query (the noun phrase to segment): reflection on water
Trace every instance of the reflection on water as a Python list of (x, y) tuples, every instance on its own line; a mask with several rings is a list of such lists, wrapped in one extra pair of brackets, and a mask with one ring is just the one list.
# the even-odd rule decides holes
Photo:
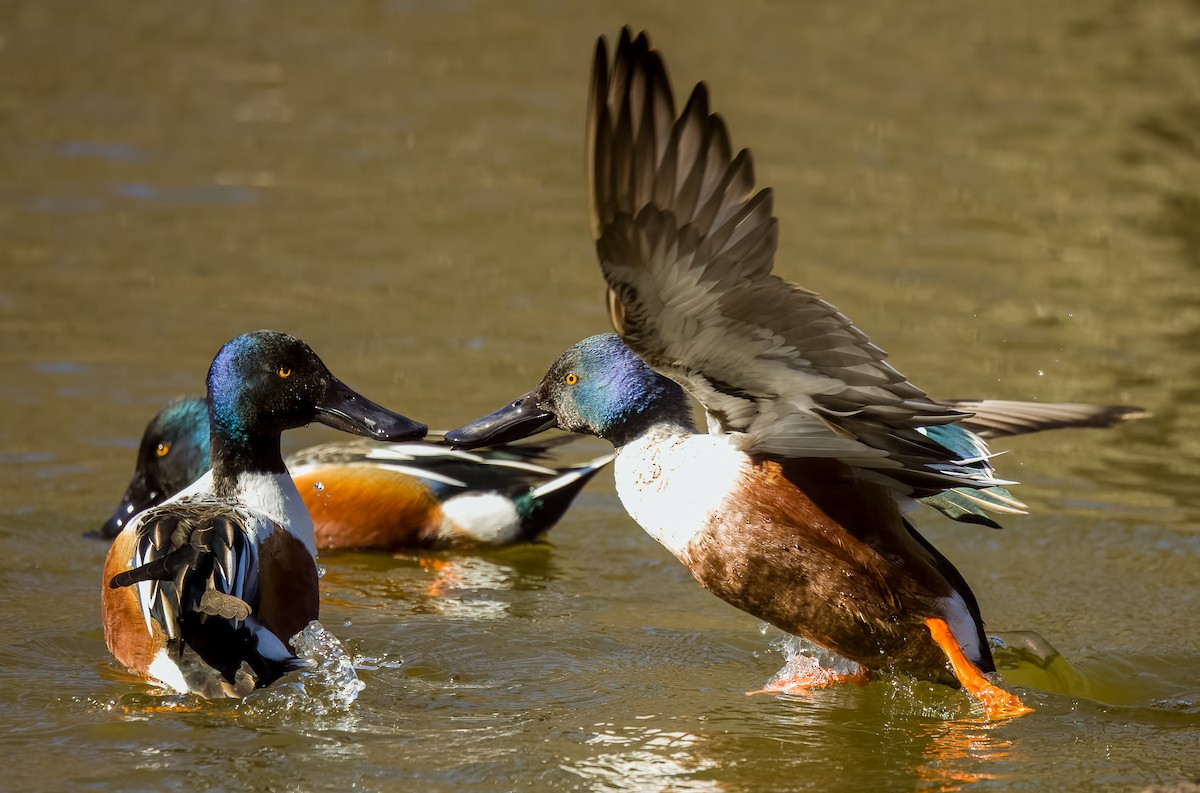
[(418, 611), (479, 620), (502, 619), (508, 612), (509, 602), (495, 598), (497, 593), (513, 589), (514, 569), (479, 557), (464, 557), (455, 559), (435, 558), (420, 559), (418, 564), (432, 576), (425, 603), (416, 607)]
[(956, 719), (923, 724), (917, 742), (925, 741), (924, 760), (915, 768), (919, 781), (916, 789), (936, 791), (958, 791), (971, 784), (986, 780), (997, 780), (1001, 775), (998, 770), (993, 770), (992, 764), (1009, 759), (1020, 740), (1000, 735), (1001, 724), (983, 719)]
[(699, 773), (716, 767), (716, 762), (702, 755), (704, 739), (692, 733), (626, 726), (616, 730), (612, 724), (596, 724), (597, 733), (587, 741), (587, 745), (605, 750), (565, 766), (565, 770), (588, 781), (590, 790), (637, 791), (649, 790), (706, 793), (726, 790), (725, 786), (713, 779), (695, 778)]
[(501, 619), (509, 615), (512, 599), (508, 592), (542, 589), (555, 574), (548, 546), (532, 545), (479, 556), (442, 554), (426, 556), (386, 555), (367, 553), (329, 553), (321, 555), (329, 573), (323, 580), (323, 602), (351, 608), (361, 608), (387, 601), (414, 614), (439, 614), (449, 617), (476, 620)]

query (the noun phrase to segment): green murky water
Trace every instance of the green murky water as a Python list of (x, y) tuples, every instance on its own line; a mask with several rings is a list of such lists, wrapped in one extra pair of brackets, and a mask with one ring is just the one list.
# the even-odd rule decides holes
[[(842, 3), (264, 2), (50, 2), (0, 4), (0, 627), (0, 737), (10, 789), (503, 790), (1124, 790), (1200, 774), (1200, 356), (1200, 4), (1193, 2)], [(154, 712), (158, 702), (108, 661), (96, 613), (103, 546), (80, 536), (103, 520), (124, 488), (142, 425), (163, 401), (201, 390), (208, 360), (225, 339), (265, 326), (300, 334), (355, 389), (435, 426), (455, 426), (526, 390), (563, 347), (606, 326), (584, 209), (583, 114), (593, 38), (627, 23), (651, 30), (678, 87), (706, 79), (738, 145), (753, 147), (760, 184), (774, 185), (783, 236), (776, 271), (824, 294), (865, 328), (909, 377), (936, 396), (1127, 402), (1150, 406), (1155, 418), (1108, 433), (1063, 433), (1016, 440), (1000, 466), (1035, 512), (994, 533), (924, 515), (920, 525), (971, 581), (993, 632), (1034, 631), (1059, 653), (1046, 662), (1006, 650), (1007, 678), (1038, 712), (1008, 725), (986, 725), (958, 693), (897, 679), (788, 699), (745, 696), (782, 667), (791, 649), (710, 595), (624, 515), (604, 474), (544, 544), (432, 565), (371, 555), (324, 556), (323, 621), (358, 659), (364, 691), (347, 710), (327, 692), (265, 691), (248, 702)], [(286, 439), (291, 450), (331, 436), (307, 430)], [(586, 460), (604, 447), (586, 440), (571, 451)]]

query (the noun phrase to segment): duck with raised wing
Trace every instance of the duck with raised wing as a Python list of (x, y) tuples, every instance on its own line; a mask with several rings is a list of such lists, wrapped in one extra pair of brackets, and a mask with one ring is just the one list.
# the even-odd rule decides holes
[[(313, 519), (316, 548), (399, 551), (495, 547), (536, 540), (557, 523), (586, 484), (614, 458), (611, 453), (577, 465), (549, 467), (549, 452), (574, 436), (565, 436), (537, 442), (497, 446), (475, 452), (453, 450), (443, 444), (426, 442), (384, 443), (368, 440), (329, 443), (305, 449), (284, 460)], [(199, 398), (183, 398), (165, 406), (147, 426), (139, 447), (135, 473), (118, 507), (100, 530), (101, 537), (116, 537), (129, 516), (163, 501), (192, 483), (209, 469), (207, 403)]]
[[(883, 360), (886, 355), (830, 303), (771, 274), (777, 236), (770, 189), (756, 191), (749, 152), (733, 154), (723, 120), (710, 113), (707, 88), (697, 84), (684, 110), (677, 114), (665, 67), (645, 36), (623, 31), (611, 67), (603, 38), (595, 54), (587, 130), (591, 221), (616, 335), (591, 336), (564, 352), (535, 389), (494, 413), (445, 436), (462, 447), (523, 437), (553, 426), (606, 438), (618, 449), (615, 470), (618, 494), (630, 515), (684, 564), (701, 584), (727, 602), (779, 628), (802, 636), (860, 665), (856, 678), (886, 668), (970, 690), (995, 718), (1024, 714), (1026, 706), (983, 675), (995, 671), (976, 598), (954, 566), (917, 532), (902, 510), (915, 499), (964, 494), (943, 506), (953, 518), (976, 521), (984, 511), (1021, 511), (993, 471), (985, 440), (971, 432), (972, 413), (929, 397)], [(709, 434), (696, 432), (684, 388), (706, 409)], [(1013, 410), (1009, 424), (1036, 423), (1037, 412)], [(1132, 415), (1129, 408), (1098, 408), (1100, 414)], [(1001, 408), (983, 426), (1004, 426)]]
[(225, 344), (214, 359), (207, 377), (212, 470), (166, 501), (129, 519), (109, 550), (104, 567), (101, 603), (105, 642), (116, 659), (133, 672), (180, 693), (193, 692), (209, 697), (245, 695), (304, 663), (293, 654), (288, 640), (320, 614), (312, 521), (281, 457), (280, 432), (317, 421), (340, 430), (380, 440), (414, 440), (425, 436), (427, 427), (372, 403), (342, 384), (304, 342), (283, 333), (261, 331), (240, 336)]

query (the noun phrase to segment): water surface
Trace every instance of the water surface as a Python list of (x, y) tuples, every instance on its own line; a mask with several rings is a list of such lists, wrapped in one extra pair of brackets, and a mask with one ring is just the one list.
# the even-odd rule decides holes
[[(286, 2), (50, 2), (0, 6), (0, 626), (0, 736), (10, 789), (501, 790), (1127, 790), (1200, 773), (1200, 408), (1200, 6), (1193, 2), (817, 3)], [(774, 186), (782, 238), (776, 271), (828, 297), (886, 348), (899, 369), (935, 396), (1137, 403), (1155, 417), (1111, 432), (1063, 432), (1010, 442), (999, 465), (1034, 511), (995, 532), (921, 515), (921, 526), (973, 584), (990, 628), (1015, 646), (1032, 631), (1059, 654), (1039, 664), (1013, 650), (1001, 654), (1010, 681), (1037, 713), (989, 726), (959, 693), (898, 678), (784, 699), (746, 697), (783, 666), (791, 645), (711, 596), (625, 516), (603, 474), (544, 545), (429, 562), (361, 554), (325, 555), (322, 621), (357, 659), (365, 690), (344, 710), (321, 690), (262, 692), (243, 705), (164, 703), (111, 664), (96, 615), (103, 546), (80, 536), (99, 525), (124, 488), (142, 425), (166, 399), (201, 391), (208, 361), (228, 337), (266, 326), (303, 336), (353, 388), (436, 427), (455, 426), (527, 390), (564, 346), (607, 327), (584, 209), (583, 109), (594, 38), (628, 23), (651, 30), (679, 89), (704, 78), (738, 145), (752, 146), (760, 184)], [(286, 438), (289, 450), (333, 437), (313, 429)], [(586, 440), (568, 452), (586, 460), (605, 448)]]

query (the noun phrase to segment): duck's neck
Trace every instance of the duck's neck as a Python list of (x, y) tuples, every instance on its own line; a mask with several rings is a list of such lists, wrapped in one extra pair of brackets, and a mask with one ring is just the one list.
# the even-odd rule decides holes
[(239, 496), (242, 489), (238, 483), (245, 475), (287, 475), (287, 469), (282, 459), (279, 436), (266, 437), (244, 434), (232, 436), (214, 420), (210, 438), (210, 449), (214, 491), (219, 497), (230, 498)]
[(647, 435), (662, 436), (673, 436), (693, 434), (697, 431), (692, 418), (691, 406), (682, 388), (666, 378), (660, 378), (663, 387), (637, 409), (627, 413), (607, 427), (601, 436), (612, 443), (617, 450)]

